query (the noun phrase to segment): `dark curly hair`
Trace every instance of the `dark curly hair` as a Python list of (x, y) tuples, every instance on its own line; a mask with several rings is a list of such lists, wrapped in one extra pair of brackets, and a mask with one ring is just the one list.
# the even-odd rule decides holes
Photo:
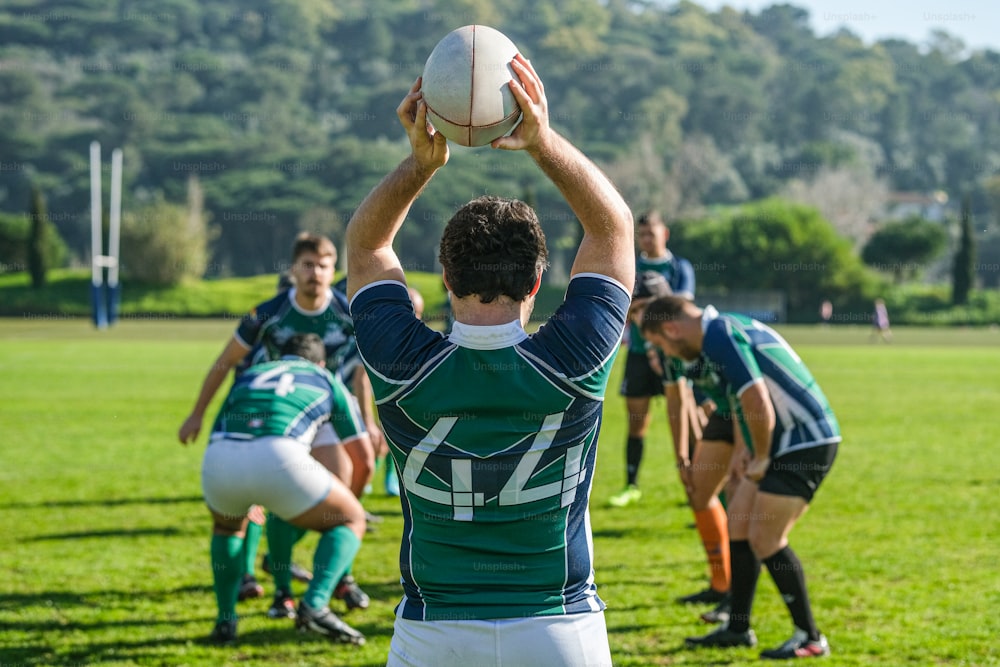
[(540, 274), (547, 265), (548, 254), (544, 235), (537, 216), (532, 208), (522, 201), (491, 196), (484, 196), (473, 200), (459, 209), (447, 223), (440, 242), (439, 257), (452, 293), (459, 298), (473, 294), (477, 295), (482, 303), (490, 303), (503, 295), (517, 302), (522, 301), (530, 294)]

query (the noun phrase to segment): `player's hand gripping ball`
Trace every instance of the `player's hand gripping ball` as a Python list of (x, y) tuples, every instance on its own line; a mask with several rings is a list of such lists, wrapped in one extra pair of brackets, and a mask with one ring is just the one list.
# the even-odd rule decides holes
[(509, 86), (509, 81), (517, 76), (509, 64), (518, 51), (514, 43), (501, 32), (484, 25), (467, 25), (448, 33), (435, 47), (425, 63), (421, 88), (427, 109), (427, 117), (435, 129), (451, 141), (464, 146), (483, 146), (506, 134), (516, 126), (521, 116), (521, 110)]

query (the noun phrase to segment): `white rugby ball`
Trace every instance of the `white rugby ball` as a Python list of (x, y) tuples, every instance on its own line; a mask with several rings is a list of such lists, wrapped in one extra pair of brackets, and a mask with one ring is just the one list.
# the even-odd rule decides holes
[(427, 115), (434, 128), (451, 141), (464, 146), (482, 146), (507, 133), (515, 127), (521, 116), (521, 110), (509, 86), (509, 81), (517, 76), (509, 63), (519, 51), (513, 42), (500, 31), (484, 25), (467, 25), (448, 33), (435, 47), (425, 63), (421, 87), (427, 108)]

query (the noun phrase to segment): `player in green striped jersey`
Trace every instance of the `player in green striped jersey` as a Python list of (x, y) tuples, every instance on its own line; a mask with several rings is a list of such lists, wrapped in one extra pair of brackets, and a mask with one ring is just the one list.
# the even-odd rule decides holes
[[(658, 373), (651, 367), (651, 351), (643, 337), (639, 326), (631, 321), (628, 329), (625, 371), (619, 392), (625, 398), (627, 414), (626, 469), (626, 484), (623, 490), (609, 498), (608, 505), (614, 507), (624, 507), (641, 500), (638, 477), (644, 451), (646, 433), (649, 425), (651, 399), (664, 393)], [(636, 232), (636, 240), (639, 251), (636, 261), (636, 275), (640, 277), (652, 274), (662, 276), (672, 293), (694, 298), (695, 278), (693, 267), (689, 261), (675, 255), (668, 249), (669, 229), (657, 211), (649, 211), (638, 218)]]
[(353, 215), (347, 230), (348, 288), (359, 348), (371, 378), (387, 443), (400, 471), (404, 529), (399, 558), (405, 598), (397, 608), (389, 667), (489, 667), (495, 665), (611, 665), (602, 600), (597, 596), (588, 510), (605, 389), (624, 327), (634, 269), (631, 212), (614, 187), (589, 159), (549, 127), (543, 85), (528, 62), (520, 54), (510, 63), (518, 78), (509, 83), (524, 116), (512, 134), (493, 141), (493, 148), (524, 151), (561, 192), (582, 224), (583, 233), (563, 305), (534, 335), (524, 331), (548, 256), (537, 214), (524, 202), (488, 196), (477, 198), (460, 208), (446, 225), (439, 245), (444, 280), (451, 293), (455, 323), (447, 338), (415, 318), (393, 241), (416, 197), (449, 158), (445, 137), (428, 129), (419, 78), (396, 111), (410, 139), (412, 154), (376, 186)]
[(293, 335), (283, 346), (281, 360), (254, 365), (236, 378), (214, 422), (202, 465), (202, 489), (213, 520), (211, 558), (218, 613), (211, 640), (228, 643), (236, 638), (236, 603), (244, 570), (243, 545), (249, 508), (260, 504), (297, 528), (322, 533), (315, 552), (313, 578), (296, 611), (291, 603), (297, 627), (322, 634), (337, 642), (364, 644), (364, 636), (340, 620), (327, 608), (335, 587), (349, 569), (365, 531), (364, 508), (347, 487), (308, 454), (316, 432), (324, 424), (329, 422), (343, 442), (368, 439), (344, 384), (324, 369), (325, 353), (322, 340), (315, 334)]
[(779, 647), (762, 652), (761, 657), (782, 659), (828, 655), (828, 641), (817, 629), (808, 597), (802, 565), (788, 544), (788, 536), (833, 464), (841, 437), (838, 423), (825, 395), (804, 363), (781, 336), (767, 325), (742, 315), (718, 312), (711, 306), (702, 309), (686, 299), (670, 296), (654, 300), (645, 309), (642, 326), (645, 336), (667, 354), (689, 361), (684, 373), (698, 387), (723, 392), (733, 408), (750, 456), (728, 508), (732, 573), (731, 615), (727, 624), (706, 636), (687, 639), (688, 646), (754, 646), (757, 640), (750, 626), (750, 614), (761, 563), (767, 568), (787, 606), (794, 625), (793, 636)]
[[(661, 377), (678, 472), (694, 516), (697, 531), (708, 561), (711, 582), (706, 589), (677, 598), (680, 603), (714, 603), (717, 607), (701, 617), (708, 622), (723, 620), (728, 613), (728, 598), (731, 574), (728, 531), (726, 510), (718, 496), (728, 477), (734, 449), (734, 428), (727, 397), (722, 393), (703, 386), (695, 393), (685, 375), (685, 363), (679, 358), (665, 355), (651, 343), (647, 343), (651, 366)], [(651, 271), (638, 274), (629, 318), (634, 327), (639, 327), (645, 306), (658, 297), (673, 294), (665, 275)]]

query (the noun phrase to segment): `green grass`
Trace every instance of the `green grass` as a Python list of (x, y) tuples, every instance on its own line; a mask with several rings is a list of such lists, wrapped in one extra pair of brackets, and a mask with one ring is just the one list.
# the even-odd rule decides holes
[[(202, 643), (214, 617), (208, 549), (209, 518), (200, 498), (199, 471), (203, 444), (182, 448), (174, 436), (206, 371), (235, 325), (231, 320), (126, 321), (99, 333), (82, 320), (0, 319), (0, 394), (4, 443), (0, 460), (0, 521), (5, 535), (0, 561), (0, 665), (384, 665), (392, 629), (392, 610), (400, 595), (396, 559), (401, 522), (398, 501), (376, 492), (365, 504), (386, 519), (365, 540), (355, 574), (374, 600), (370, 609), (346, 617), (370, 638), (363, 649), (334, 646), (264, 616), (269, 600), (241, 602), (241, 640), (236, 647), (216, 648)], [(1000, 449), (996, 445), (1000, 333), (988, 330), (897, 330), (894, 345), (868, 345), (866, 328), (782, 328), (827, 391), (846, 435), (838, 462), (790, 540), (806, 566), (816, 615), (835, 652), (824, 665), (1000, 665), (997, 554), (1000, 523), (993, 505), (1000, 488)], [(609, 511), (602, 502), (623, 484), (624, 407), (616, 392), (620, 364), (609, 392), (592, 507), (599, 591), (605, 600), (613, 654), (617, 666), (758, 664), (754, 649), (694, 652), (681, 649), (684, 636), (706, 631), (695, 610), (674, 604), (673, 598), (705, 585), (704, 560), (672, 466), (662, 401), (657, 404), (641, 478), (645, 495), (639, 507)], [(755, 628), (764, 647), (783, 642), (790, 630), (787, 614), (768, 576), (763, 575), (755, 607)], [(298, 546), (295, 560), (308, 564), (315, 540), (311, 535)]]

